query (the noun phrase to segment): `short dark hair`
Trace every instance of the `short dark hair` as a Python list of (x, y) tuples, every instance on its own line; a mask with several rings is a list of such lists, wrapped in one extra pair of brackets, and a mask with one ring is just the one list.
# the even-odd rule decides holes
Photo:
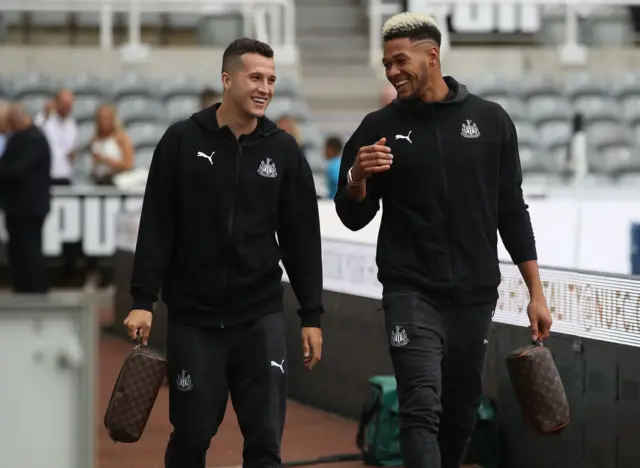
[(267, 44), (258, 40), (245, 37), (235, 40), (228, 45), (223, 54), (222, 65), (222, 72), (231, 72), (238, 66), (240, 59), (244, 54), (251, 53), (258, 54), (267, 58), (274, 58), (274, 50)]
[(441, 45), (442, 35), (438, 27), (435, 23), (424, 20), (420, 18), (410, 18), (411, 13), (402, 13), (397, 15), (398, 21), (392, 25), (384, 28), (383, 35), (383, 42), (401, 38), (408, 38), (413, 42), (430, 40), (434, 42), (439, 46)]
[(341, 152), (342, 150), (343, 145), (342, 140), (340, 137), (336, 136), (331, 136), (326, 139), (325, 144), (327, 147), (333, 149), (337, 153)]

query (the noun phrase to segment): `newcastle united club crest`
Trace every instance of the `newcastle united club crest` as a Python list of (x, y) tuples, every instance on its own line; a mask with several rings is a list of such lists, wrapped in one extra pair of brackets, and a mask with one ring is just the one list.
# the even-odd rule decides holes
[(395, 326), (395, 329), (391, 330), (390, 341), (391, 346), (396, 347), (400, 347), (404, 346), (408, 344), (409, 340), (406, 330), (400, 326)]

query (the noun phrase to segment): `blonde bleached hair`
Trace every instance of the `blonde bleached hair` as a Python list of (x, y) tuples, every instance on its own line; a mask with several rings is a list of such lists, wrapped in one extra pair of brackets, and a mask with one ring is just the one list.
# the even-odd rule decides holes
[(114, 129), (114, 134), (120, 134), (123, 130), (123, 126), (118, 114), (118, 112), (115, 106), (109, 103), (103, 103), (98, 106), (95, 112), (94, 123), (94, 132), (95, 136), (99, 136), (100, 132), (98, 120), (98, 115), (101, 110), (108, 110), (111, 114), (113, 119)]
[(405, 12), (394, 15), (384, 23), (382, 30), (382, 37), (384, 42), (398, 38), (409, 38), (413, 40), (431, 40), (440, 45), (442, 37), (442, 34), (434, 18), (424, 13), (410, 12)]

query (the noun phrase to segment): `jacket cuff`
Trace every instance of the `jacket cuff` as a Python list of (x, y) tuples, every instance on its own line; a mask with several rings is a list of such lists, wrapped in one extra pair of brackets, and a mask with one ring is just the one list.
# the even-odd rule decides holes
[(529, 242), (520, 246), (513, 252), (512, 259), (513, 263), (517, 265), (524, 262), (528, 261), (537, 260), (537, 252), (535, 242)]
[(306, 327), (321, 328), (321, 316), (324, 311), (321, 305), (319, 307), (312, 309), (302, 309), (298, 310), (298, 314), (301, 319), (301, 327)]
[(133, 299), (131, 309), (133, 310), (138, 309), (145, 310), (149, 311), (153, 313), (153, 301), (143, 298), (137, 297)]

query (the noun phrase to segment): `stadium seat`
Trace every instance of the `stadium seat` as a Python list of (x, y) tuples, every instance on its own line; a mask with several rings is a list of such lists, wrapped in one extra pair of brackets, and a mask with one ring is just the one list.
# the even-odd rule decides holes
[(73, 179), (74, 184), (85, 185), (91, 184), (91, 173), (93, 164), (92, 159), (92, 155), (88, 151), (84, 151), (79, 153), (73, 164), (72, 181)]
[(134, 73), (130, 73), (117, 77), (112, 81), (111, 96), (113, 100), (118, 101), (131, 96), (138, 96), (151, 97), (153, 93), (154, 88), (150, 82)]
[(518, 87), (520, 96), (526, 101), (528, 101), (535, 97), (559, 97), (563, 95), (563, 91), (559, 84), (552, 78), (544, 75), (530, 74), (522, 77)]
[(102, 101), (102, 99), (98, 96), (88, 94), (77, 96), (75, 99), (72, 113), (78, 124), (88, 121), (94, 122), (95, 118), (95, 114)]
[(87, 149), (95, 133), (95, 126), (93, 121), (86, 121), (78, 125), (78, 148), (80, 152), (89, 150)]
[(189, 117), (199, 109), (199, 102), (196, 96), (178, 95), (180, 96), (175, 95), (166, 101), (164, 105), (166, 122), (172, 123)]
[(137, 122), (154, 122), (160, 120), (165, 113), (161, 105), (157, 100), (137, 94), (138, 95), (132, 95), (125, 99), (121, 99), (116, 105), (120, 119), (124, 125), (128, 127), (130, 125)]
[(134, 163), (134, 167), (139, 168), (149, 168), (151, 163), (155, 146), (141, 146), (136, 149), (134, 157), (135, 158)]
[(104, 80), (98, 76), (87, 73), (83, 74), (71, 75), (62, 80), (61, 86), (69, 89), (73, 91), (76, 97), (81, 97), (88, 96), (96, 98), (102, 98), (104, 94), (105, 86)]
[(54, 80), (43, 74), (32, 72), (13, 77), (13, 79), (9, 90), (13, 99), (22, 99), (34, 97), (44, 97), (49, 98), (55, 93), (56, 87)]
[(165, 131), (165, 126), (149, 122), (136, 122), (129, 125), (126, 129), (133, 146), (137, 149), (143, 147), (155, 147)]
[(165, 100), (176, 98), (189, 97), (197, 96), (203, 87), (199, 81), (188, 76), (182, 75), (171, 77), (166, 79), (160, 83), (157, 94), (160, 99)]

